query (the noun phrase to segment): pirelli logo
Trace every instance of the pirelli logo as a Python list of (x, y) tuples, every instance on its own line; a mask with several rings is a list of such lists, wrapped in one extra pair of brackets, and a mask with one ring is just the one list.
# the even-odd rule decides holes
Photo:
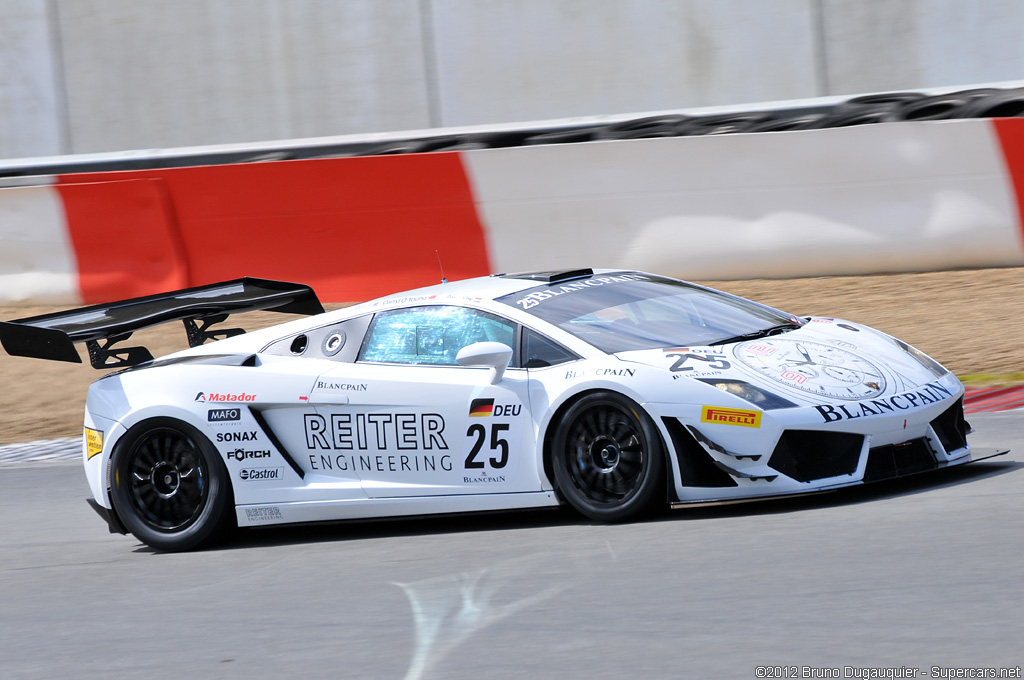
[(702, 411), (701, 422), (706, 423), (732, 425), (756, 428), (760, 428), (762, 412), (720, 407), (703, 406)]

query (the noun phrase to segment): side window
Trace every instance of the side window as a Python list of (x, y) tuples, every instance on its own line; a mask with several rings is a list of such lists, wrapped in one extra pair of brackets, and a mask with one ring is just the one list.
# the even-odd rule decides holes
[(457, 365), (456, 356), (460, 349), (475, 342), (494, 341), (514, 347), (515, 328), (513, 323), (481, 311), (456, 306), (431, 306), (381, 312), (374, 316), (358, 361), (392, 363), (438, 365)]
[(577, 359), (576, 355), (557, 344), (553, 341), (525, 327), (522, 334), (522, 367), (527, 368), (537, 368), (556, 365)]

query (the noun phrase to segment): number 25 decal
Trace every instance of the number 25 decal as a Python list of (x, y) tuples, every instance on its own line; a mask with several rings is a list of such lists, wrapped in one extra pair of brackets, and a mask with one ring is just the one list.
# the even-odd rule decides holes
[(711, 369), (725, 370), (730, 368), (731, 364), (726, 360), (724, 354), (710, 353), (705, 355), (690, 353), (669, 353), (664, 356), (676, 358), (669, 370), (673, 372), (682, 372), (695, 370), (694, 366), (683, 366), (689, 360), (699, 361), (707, 363), (707, 367)]
[[(489, 444), (490, 451), (499, 453), (498, 458), (490, 457), (486, 462), (496, 469), (504, 468), (507, 464), (509, 459), (509, 444), (507, 440), (501, 433), (509, 430), (510, 425), (506, 423), (492, 423)], [(477, 423), (469, 426), (467, 436), (476, 437), (469, 454), (465, 460), (465, 469), (481, 469), (485, 467), (485, 461), (476, 459), (484, 445), (487, 438), (486, 425)]]

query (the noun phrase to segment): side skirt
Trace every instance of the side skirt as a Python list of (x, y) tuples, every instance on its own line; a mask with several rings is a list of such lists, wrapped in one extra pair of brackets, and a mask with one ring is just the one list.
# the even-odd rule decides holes
[(294, 523), (356, 519), (486, 511), (495, 511), (559, 506), (559, 502), (553, 491), (542, 492), (370, 499), (253, 504), (235, 506), (238, 527)]

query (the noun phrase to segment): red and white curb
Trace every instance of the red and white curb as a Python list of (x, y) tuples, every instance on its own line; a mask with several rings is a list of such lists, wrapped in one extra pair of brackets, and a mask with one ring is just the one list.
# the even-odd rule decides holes
[(1024, 385), (1016, 385), (1018, 386), (979, 388), (967, 388), (965, 396), (965, 414), (1000, 411), (1024, 408)]
[(51, 440), (40, 440), (0, 446), (0, 467), (8, 465), (41, 462), (61, 462), (81, 459), (82, 453), (81, 438), (66, 438)]

